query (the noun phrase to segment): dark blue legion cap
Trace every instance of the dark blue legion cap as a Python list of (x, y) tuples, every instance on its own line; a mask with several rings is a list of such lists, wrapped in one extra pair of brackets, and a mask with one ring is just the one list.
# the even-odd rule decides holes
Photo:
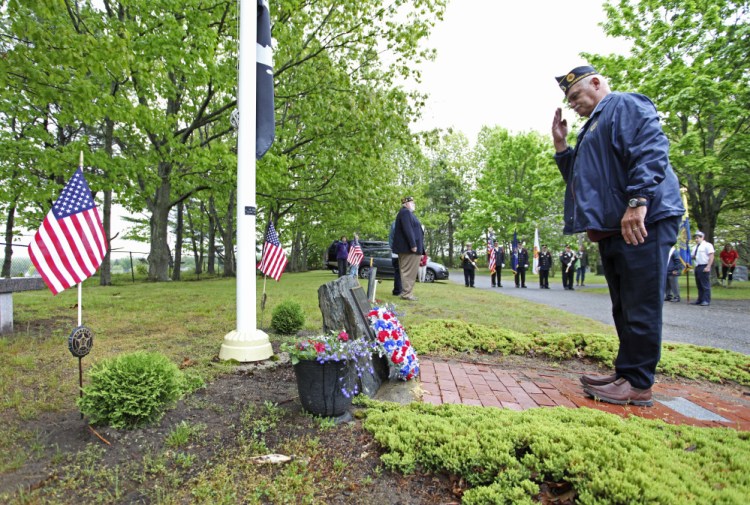
[(556, 77), (558, 84), (565, 94), (567, 96), (569, 90), (574, 85), (584, 78), (591, 75), (597, 74), (596, 70), (591, 66), (580, 66), (573, 69), (565, 75)]

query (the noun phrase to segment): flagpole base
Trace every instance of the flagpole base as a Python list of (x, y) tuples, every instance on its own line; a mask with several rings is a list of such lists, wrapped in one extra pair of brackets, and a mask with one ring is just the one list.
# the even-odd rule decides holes
[(267, 334), (258, 328), (253, 332), (241, 332), (234, 330), (226, 335), (218, 356), (222, 360), (228, 360), (232, 359), (241, 362), (251, 362), (264, 360), (269, 358), (274, 354)]

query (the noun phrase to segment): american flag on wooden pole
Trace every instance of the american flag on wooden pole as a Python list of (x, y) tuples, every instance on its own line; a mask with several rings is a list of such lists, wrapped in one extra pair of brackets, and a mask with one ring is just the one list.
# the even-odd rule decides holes
[(270, 222), (266, 234), (261, 261), (258, 265), (258, 269), (264, 274), (278, 281), (280, 278), (288, 262), (286, 255), (280, 243), (278, 235), (272, 222)]
[(93, 275), (102, 262), (108, 247), (101, 219), (90, 189), (79, 166), (66, 185), (29, 245), (29, 255), (37, 270), (51, 291), (55, 295)]
[(359, 265), (363, 259), (364, 255), (362, 250), (358, 242), (354, 241), (352, 246), (348, 252), (347, 261), (351, 265)]

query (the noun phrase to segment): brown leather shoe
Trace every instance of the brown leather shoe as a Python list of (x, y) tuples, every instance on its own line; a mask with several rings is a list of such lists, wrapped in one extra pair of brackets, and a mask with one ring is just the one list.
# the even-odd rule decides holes
[(617, 380), (617, 375), (615, 374), (606, 376), (596, 375), (582, 375), (579, 379), (581, 383), (585, 386), (589, 385), (598, 386), (609, 384)]
[(598, 401), (621, 405), (630, 404), (638, 406), (653, 406), (651, 388), (645, 389), (639, 389), (634, 387), (623, 377), (611, 383), (601, 386), (586, 385), (584, 388), (585, 393)]

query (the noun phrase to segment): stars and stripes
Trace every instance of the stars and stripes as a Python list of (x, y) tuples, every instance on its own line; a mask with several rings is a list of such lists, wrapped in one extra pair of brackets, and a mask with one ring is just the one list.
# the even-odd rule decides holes
[(280, 278), (288, 262), (286, 255), (280, 243), (279, 238), (273, 223), (269, 223), (268, 229), (266, 233), (265, 242), (263, 249), (261, 261), (258, 265), (258, 269), (264, 274), (278, 281)]
[(363, 259), (364, 255), (359, 243), (355, 241), (350, 248), (348, 254), (347, 258), (347, 262), (351, 265), (359, 265)]
[(257, 11), (256, 75), (256, 158), (261, 158), (270, 148), (274, 140), (275, 132), (273, 59), (269, 5), (268, 0), (258, 0)]
[(66, 185), (29, 245), (29, 253), (31, 260), (49, 288), (55, 295), (93, 275), (101, 264), (108, 247), (101, 219), (89, 187), (79, 167)]
[(494, 246), (491, 250), (490, 255), (488, 266), (490, 271), (490, 273), (495, 273), (496, 269), (496, 252), (494, 248)]

